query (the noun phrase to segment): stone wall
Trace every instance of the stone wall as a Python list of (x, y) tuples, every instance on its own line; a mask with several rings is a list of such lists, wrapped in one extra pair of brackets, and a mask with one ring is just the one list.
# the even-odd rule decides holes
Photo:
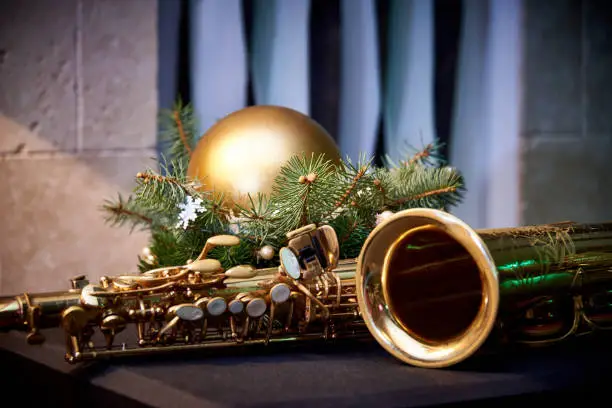
[(130, 234), (129, 229), (108, 227), (99, 208), (103, 200), (131, 190), (135, 173), (153, 163), (156, 128), (157, 100), (157, 2), (150, 0), (52, 0), (0, 1), (0, 210), (3, 215), (0, 225), (0, 292), (43, 291), (67, 288), (71, 276), (83, 274), (95, 279), (104, 274), (133, 272), (137, 263), (137, 255), (146, 243), (145, 234)]
[(591, 222), (612, 219), (612, 3), (605, 0), (525, 0), (525, 48), (523, 136), (524, 153), (522, 197), (523, 205), (523, 222), (527, 224), (571, 220)]

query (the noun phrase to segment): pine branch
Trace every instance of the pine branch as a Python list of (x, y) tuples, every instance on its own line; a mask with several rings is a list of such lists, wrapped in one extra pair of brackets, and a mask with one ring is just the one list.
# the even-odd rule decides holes
[(390, 201), (386, 203), (386, 206), (395, 211), (407, 208), (413, 208), (417, 207), (442, 209), (446, 210), (451, 206), (458, 204), (461, 201), (464, 189), (463, 180), (462, 176), (454, 169), (446, 167), (441, 168), (419, 167), (411, 169), (397, 169), (393, 176), (394, 180), (389, 197)]
[(397, 200), (390, 205), (400, 205), (408, 201), (414, 201), (423, 199), (434, 196), (439, 196), (445, 194), (451, 194), (457, 192), (457, 186), (448, 186), (450, 187), (445, 187), (435, 190), (428, 191), (409, 197), (405, 197)]
[(156, 262), (152, 265), (141, 261), (139, 267), (141, 271), (152, 269), (158, 267), (164, 267), (180, 265), (185, 265), (189, 259), (195, 259), (208, 237), (203, 234), (185, 234), (181, 231), (171, 230), (154, 232), (149, 243), (149, 248), (156, 258)]
[(350, 258), (354, 258), (358, 256), (364, 242), (368, 235), (373, 230), (373, 225), (367, 225), (359, 220), (351, 217), (352, 216), (340, 216), (330, 221), (329, 225), (333, 227), (337, 234), (340, 247), (340, 257), (343, 259)]
[(131, 195), (126, 199), (119, 193), (116, 200), (106, 200), (101, 209), (106, 213), (105, 222), (113, 226), (121, 226), (129, 224), (131, 231), (140, 226), (143, 229), (149, 229), (157, 227), (163, 229), (167, 228), (162, 225), (157, 225), (153, 217), (146, 215), (144, 210), (135, 201)]
[(247, 241), (242, 240), (239, 245), (231, 247), (219, 247), (212, 250), (209, 256), (220, 261), (222, 265), (226, 269), (236, 265), (255, 264), (254, 260), (258, 248)]
[(350, 204), (355, 193), (363, 193), (363, 190), (359, 188), (367, 179), (365, 178), (370, 168), (373, 159), (366, 159), (366, 157), (361, 155), (358, 163), (355, 167), (351, 162), (349, 158), (342, 162), (342, 166), (338, 171), (338, 186), (344, 191), (339, 200), (334, 203), (334, 208), (337, 209), (347, 204), (347, 202)]
[(421, 149), (416, 149), (410, 146), (406, 147), (401, 155), (407, 158), (396, 162), (387, 155), (385, 157), (385, 167), (390, 169), (395, 168), (421, 166), (430, 166), (439, 167), (446, 164), (440, 153), (441, 148), (445, 145), (444, 144), (435, 139), (433, 142), (426, 145)]
[(221, 193), (216, 195), (202, 199), (205, 210), (199, 214), (195, 220), (190, 223), (188, 230), (204, 233), (212, 235), (229, 233), (229, 224), (230, 210), (225, 205), (224, 197)]
[(255, 199), (249, 194), (249, 206), (236, 205), (237, 216), (234, 215), (231, 220), (239, 230), (241, 235), (261, 246), (268, 244), (278, 249), (285, 237), (283, 233), (276, 226), (281, 218), (269, 198), (264, 194), (258, 193)]
[(327, 212), (325, 207), (336, 202), (342, 193), (338, 188), (336, 174), (333, 164), (322, 155), (315, 156), (314, 153), (309, 159), (304, 156), (293, 156), (281, 169), (279, 174), (275, 180), (272, 190), (273, 209), (281, 215), (277, 228), (286, 232), (310, 223), (320, 222)]
[(176, 109), (173, 113), (174, 118), (179, 136), (185, 150), (185, 151), (190, 158), (192, 154), (192, 149), (187, 138), (182, 122), (181, 117), (181, 113)]
[(136, 175), (137, 186), (135, 190), (135, 194), (139, 201), (151, 211), (160, 212), (176, 210), (179, 204), (185, 201), (187, 196), (195, 197), (206, 200), (205, 194), (201, 193), (197, 190), (198, 184), (190, 180), (185, 176), (184, 163), (180, 161), (174, 160), (168, 166), (162, 162), (160, 165), (167, 175), (164, 176), (150, 169)]
[(406, 166), (412, 166), (416, 164), (421, 164), (425, 162), (431, 156), (434, 149), (434, 145), (430, 143), (430, 144), (426, 145), (425, 148), (420, 151), (416, 152), (408, 161), (403, 163)]
[(162, 146), (162, 150), (168, 152), (169, 156), (176, 162), (180, 162), (185, 167), (195, 147), (196, 137), (198, 133), (196, 117), (192, 105), (184, 105), (179, 99), (172, 109), (161, 111), (159, 116), (160, 128), (161, 128), (159, 138)]

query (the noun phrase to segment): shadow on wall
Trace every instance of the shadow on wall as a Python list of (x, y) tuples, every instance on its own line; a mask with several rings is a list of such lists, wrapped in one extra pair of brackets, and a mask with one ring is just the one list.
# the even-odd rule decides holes
[[(105, 224), (103, 214), (99, 209), (104, 199), (116, 196), (117, 192), (129, 192), (134, 186), (134, 175), (145, 167), (153, 165), (151, 161), (143, 157), (91, 155), (78, 156), (64, 153), (52, 153), (52, 143), (5, 116), (0, 116), (0, 142), (4, 145), (12, 140), (20, 140), (19, 148), (24, 153), (14, 152), (0, 157), (0, 191), (4, 192), (0, 197), (0, 209), (5, 216), (0, 228), (3, 243), (0, 247), (0, 293), (10, 294), (26, 291), (42, 291), (68, 289), (70, 277), (83, 274), (94, 280), (105, 274), (115, 274), (135, 271), (138, 255), (147, 241), (146, 234), (137, 232), (130, 234), (128, 229), (111, 227)], [(34, 145), (46, 152), (25, 156), (24, 147)]]

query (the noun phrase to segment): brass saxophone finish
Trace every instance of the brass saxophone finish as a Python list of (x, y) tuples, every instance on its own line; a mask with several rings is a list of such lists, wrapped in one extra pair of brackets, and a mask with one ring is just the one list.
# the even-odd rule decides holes
[(612, 328), (612, 224), (582, 224), (567, 223), (493, 230), (473, 230), (459, 219), (441, 210), (411, 209), (396, 213), (372, 230), (357, 259), (339, 260), (339, 246), (335, 231), (329, 226), (309, 225), (287, 234), (288, 244), (279, 251), (281, 263), (279, 268), (257, 269), (245, 264), (224, 270), (217, 260), (206, 258), (213, 247), (238, 245), (240, 240), (227, 234), (210, 238), (197, 259), (187, 265), (157, 269), (138, 275), (103, 276), (98, 284), (90, 284), (84, 276), (74, 277), (70, 291), (0, 298), (0, 329), (27, 329), (29, 344), (44, 342), (43, 328), (62, 326), (66, 335), (66, 361), (73, 363), (107, 357), (165, 353), (197, 349), (241, 347), (258, 344), (341, 338), (372, 338), (397, 359), (418, 367), (439, 368), (456, 364), (476, 353), (488, 339), (536, 345), (559, 342), (569, 337)]
[(359, 256), (356, 277), (357, 296), (361, 314), (370, 332), (383, 348), (400, 360), (419, 367), (439, 368), (454, 365), (473, 355), (488, 340), (536, 345), (556, 343), (570, 337), (612, 328), (612, 223), (592, 224), (564, 223), (514, 228), (475, 231), (456, 217), (444, 212), (430, 209), (412, 209), (395, 214), (372, 231)]
[(235, 236), (223, 235), (210, 238), (198, 258), (187, 265), (152, 270), (142, 274), (101, 277), (99, 284), (90, 284), (83, 275), (72, 280), (72, 290), (64, 293), (33, 295), (0, 298), (0, 328), (29, 330), (28, 342), (32, 344), (44, 341), (41, 329), (60, 325), (66, 333), (66, 360), (72, 363), (114, 356), (125, 356), (211, 348), (222, 348), (303, 340), (369, 336), (359, 316), (354, 279), (356, 260), (339, 261), (339, 248), (335, 231), (329, 226), (308, 225), (288, 234), (288, 245), (281, 251), (284, 264), (279, 268), (255, 269), (248, 265), (239, 265), (224, 271), (218, 260), (206, 258), (210, 250), (217, 246), (232, 246), (240, 243)]

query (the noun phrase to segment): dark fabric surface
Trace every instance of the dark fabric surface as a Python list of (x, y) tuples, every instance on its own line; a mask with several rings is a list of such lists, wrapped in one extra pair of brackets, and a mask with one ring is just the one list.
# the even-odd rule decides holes
[(5, 398), (3, 402), (9, 402), (5, 405), (15, 405), (57, 407), (86, 407), (91, 408), (116, 406), (115, 407), (145, 408), (149, 406), (134, 399), (128, 398), (110, 389), (95, 386), (87, 381), (82, 381), (77, 377), (64, 373), (17, 354), (0, 349), (0, 361), (2, 365), (2, 378), (0, 390)]
[[(583, 398), (579, 391), (592, 397), (607, 391), (603, 385), (609, 383), (612, 376), (608, 373), (612, 357), (605, 344), (584, 343), (577, 349), (555, 349), (499, 355), (483, 355), (452, 369), (438, 370), (417, 369), (400, 363), (373, 344), (329, 344), (300, 347), (284, 347), (280, 349), (259, 348), (239, 353), (186, 353), (154, 358), (121, 360), (72, 367), (62, 361), (61, 337), (55, 332), (43, 346), (25, 346), (23, 334), (0, 335), (0, 349), (45, 368), (40, 373), (28, 367), (31, 376), (58, 376), (74, 382), (68, 389), (80, 389), (80, 398), (93, 395), (93, 388), (117, 394), (117, 398), (123, 398), (121, 406), (155, 406), (198, 406), (202, 407), (243, 406), (318, 406), (322, 407), (367, 406), (423, 406), (448, 403), (469, 402), (497, 397), (508, 397), (553, 391), (565, 394), (541, 394), (540, 398), (549, 403), (561, 399), (567, 402), (573, 398)], [(17, 373), (25, 363), (13, 358), (13, 367), (7, 367), (7, 358), (2, 358), (6, 372)], [(72, 398), (61, 406), (77, 405)], [(31, 380), (24, 381), (20, 385), (29, 384)]]

